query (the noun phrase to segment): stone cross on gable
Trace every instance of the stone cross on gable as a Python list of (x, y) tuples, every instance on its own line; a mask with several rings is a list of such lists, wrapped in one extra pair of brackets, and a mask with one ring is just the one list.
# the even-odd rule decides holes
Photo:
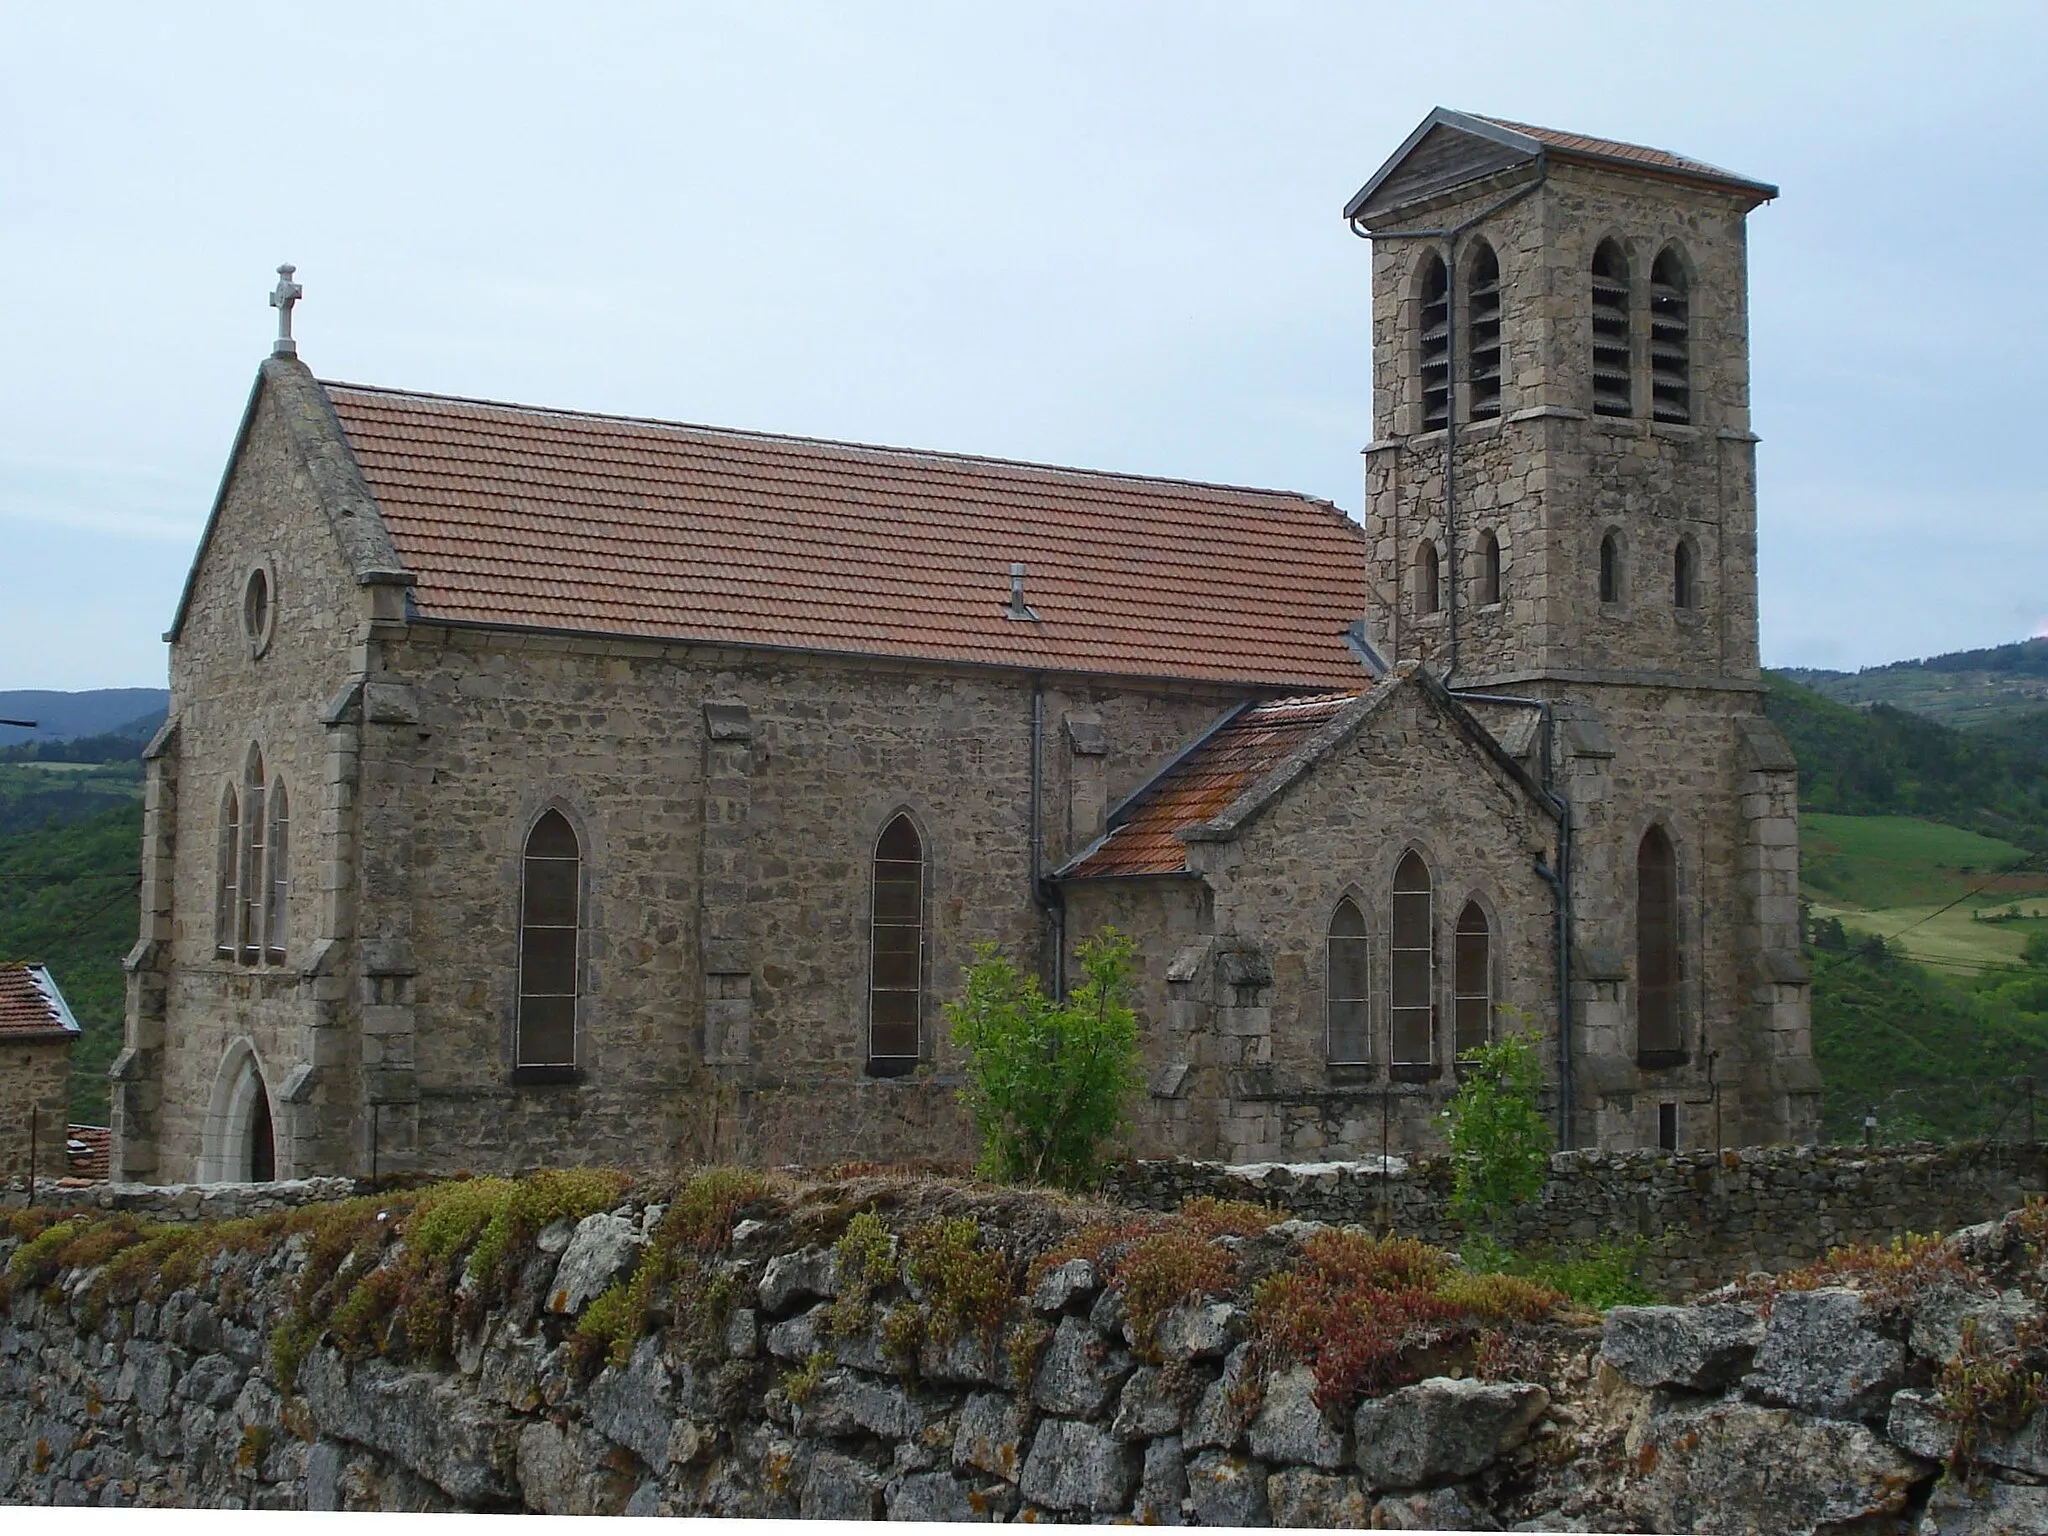
[(294, 265), (288, 263), (278, 266), (279, 280), (269, 299), (270, 304), (279, 310), (278, 334), (273, 347), (273, 356), (296, 356), (296, 344), (291, 335), (291, 315), (294, 304), (303, 296), (303, 286), (291, 280), (296, 270)]

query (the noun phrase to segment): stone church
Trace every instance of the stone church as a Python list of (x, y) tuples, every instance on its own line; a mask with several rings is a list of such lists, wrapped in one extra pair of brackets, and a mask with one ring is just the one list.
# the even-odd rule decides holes
[(149, 749), (142, 910), (115, 1086), (116, 1178), (155, 1181), (731, 1158), (775, 1163), (958, 1157), (971, 1151), (943, 1009), (984, 943), (1061, 987), (1082, 941), (1112, 924), (1137, 939), (1147, 1086), (1129, 1130), (1137, 1153), (1311, 1161), (1429, 1145), (1461, 1051), (1510, 1029), (1538, 1035), (1565, 1144), (1698, 1146), (1812, 1139), (1818, 1101), (1798, 932), (1795, 762), (1760, 711), (1744, 219), (1776, 189), (1684, 156), (1437, 109), (1343, 209), (1372, 285), (1373, 412), (1364, 525), (1304, 495), (526, 407), (318, 380), (297, 358), (285, 268), (276, 353), (262, 364), (170, 631), (171, 717)]

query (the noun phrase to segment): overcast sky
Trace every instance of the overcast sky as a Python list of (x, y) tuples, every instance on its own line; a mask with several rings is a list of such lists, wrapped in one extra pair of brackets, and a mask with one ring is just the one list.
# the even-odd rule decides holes
[(323, 377), (586, 409), (1300, 489), (1359, 511), (1369, 405), (1367, 253), (1338, 217), (1345, 200), (1434, 104), (1654, 144), (1780, 184), (1784, 196), (1751, 216), (1755, 423), (1760, 435), (1763, 650), (1768, 663), (1853, 666), (2048, 633), (2048, 498), (2041, 467), (2048, 230), (2048, 7), (1471, 5), (866, 4), (65, 6), (0, 2), (0, 688), (160, 684), (165, 629), (274, 318), (264, 299), (279, 260), (299, 264), (301, 356)]

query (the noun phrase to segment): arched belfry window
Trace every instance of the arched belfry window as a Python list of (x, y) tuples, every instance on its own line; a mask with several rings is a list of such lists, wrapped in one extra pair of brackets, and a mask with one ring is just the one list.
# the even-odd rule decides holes
[(216, 956), (233, 959), (238, 951), (236, 925), (240, 911), (240, 805), (237, 790), (231, 785), (224, 790), (219, 815), (216, 896)]
[(1502, 374), (1502, 311), (1499, 261), (1490, 243), (1479, 241), (1469, 264), (1469, 283), (1467, 315), (1469, 418), (1474, 421), (1499, 417), (1501, 408)]
[(1671, 840), (1660, 827), (1653, 827), (1642, 837), (1637, 856), (1637, 957), (1636, 996), (1638, 1060), (1646, 1065), (1670, 1064), (1683, 1057), (1679, 1015), (1680, 956), (1676, 854)]
[(263, 944), (267, 959), (276, 964), (286, 959), (288, 898), (290, 888), (289, 855), (290, 816), (288, 795), (283, 779), (273, 781), (269, 794), (269, 823)]
[(1650, 347), (1654, 420), (1680, 424), (1690, 423), (1689, 284), (1683, 263), (1676, 250), (1668, 247), (1656, 258), (1651, 275), (1651, 328)]
[(515, 1068), (566, 1070), (575, 1068), (581, 905), (581, 852), (578, 837), (564, 814), (550, 809), (537, 820), (527, 838), (523, 856), (519, 945), (519, 990), (515, 1051)]
[(1602, 604), (1617, 604), (1622, 601), (1623, 583), (1622, 557), (1618, 539), (1612, 532), (1603, 537), (1599, 553), (1599, 599)]
[(1422, 399), (1422, 431), (1431, 431), (1447, 427), (1449, 417), (1451, 344), (1449, 320), (1449, 279), (1442, 257), (1433, 252), (1426, 257), (1419, 286), (1418, 367)]
[(1688, 540), (1682, 539), (1674, 547), (1673, 562), (1673, 604), (1680, 609), (1692, 609), (1698, 607), (1698, 588), (1695, 549)]
[(1491, 1036), (1493, 1007), (1492, 964), (1492, 937), (1488, 918), (1477, 901), (1469, 901), (1460, 914), (1455, 935), (1454, 997), (1457, 1049), (1460, 1054), (1487, 1044)]
[(1419, 614), (1435, 614), (1441, 609), (1441, 575), (1439, 554), (1433, 542), (1425, 540), (1416, 550), (1414, 565), (1416, 608)]
[(1481, 532), (1477, 557), (1476, 601), (1480, 607), (1502, 602), (1501, 565), (1501, 551), (1498, 537), (1491, 529)]
[(1368, 1017), (1368, 941), (1366, 921), (1358, 905), (1348, 897), (1340, 900), (1332, 917), (1326, 937), (1326, 1058), (1332, 1064), (1362, 1064), (1371, 1060)]
[(1426, 1066), (1434, 1061), (1436, 947), (1432, 884), (1429, 869), (1417, 852), (1405, 854), (1396, 871), (1392, 895), (1391, 984), (1392, 1064), (1396, 1067)]
[(242, 962), (253, 964), (261, 960), (266, 886), (268, 877), (265, 767), (260, 750), (252, 746), (248, 759), (242, 798), (242, 846), (238, 878), (241, 896), (237, 925), (237, 942)]
[(1630, 290), (1627, 259), (1618, 243), (1610, 239), (1602, 242), (1595, 253), (1591, 269), (1592, 321), (1592, 371), (1595, 414), (1623, 418), (1632, 415), (1630, 316)]
[(925, 853), (919, 833), (908, 815), (899, 814), (885, 827), (876, 844), (873, 863), (869, 1011), (868, 1070), (871, 1075), (896, 1075), (910, 1071), (920, 1058), (925, 934)]

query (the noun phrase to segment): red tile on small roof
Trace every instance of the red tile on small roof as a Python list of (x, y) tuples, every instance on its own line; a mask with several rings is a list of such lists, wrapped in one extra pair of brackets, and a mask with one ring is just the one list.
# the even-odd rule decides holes
[(76, 1035), (78, 1029), (45, 966), (25, 963), (0, 963), (0, 1035)]
[[(1341, 636), (1366, 605), (1362, 531), (1333, 505), (1295, 494), (589, 415), (330, 384), (324, 385), (401, 558), (415, 575), (414, 601), (422, 618), (1122, 675), (1320, 687), (1352, 685), (1362, 670)], [(1026, 600), (1041, 622), (1006, 619), (1011, 562), (1027, 564)]]
[(1710, 164), (1654, 148), (1484, 116), (1479, 120), (1526, 135), (1567, 153), (1634, 162), (1646, 166), (1719, 182), (1761, 188), (1762, 184)]
[(1360, 694), (1353, 692), (1288, 697), (1256, 705), (1233, 718), (1160, 777), (1134, 806), (1126, 819), (1067, 871), (1068, 878), (1102, 878), (1183, 873), (1187, 868), (1185, 847), (1176, 834), (1221, 813), (1307, 743)]
[(89, 1182), (106, 1182), (110, 1176), (111, 1156), (111, 1130), (105, 1127), (73, 1125), (68, 1128), (67, 1161), (71, 1175)]

